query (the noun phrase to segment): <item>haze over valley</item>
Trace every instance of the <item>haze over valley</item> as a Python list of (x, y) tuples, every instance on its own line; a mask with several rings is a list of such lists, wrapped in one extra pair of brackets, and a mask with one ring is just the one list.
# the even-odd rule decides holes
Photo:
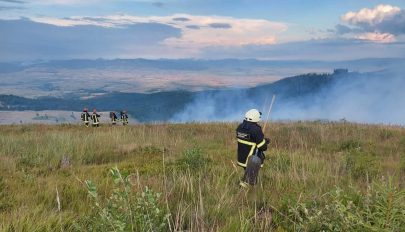
[[(354, 122), (396, 124), (405, 124), (405, 102), (397, 99), (404, 99), (405, 80), (402, 74), (403, 59), (372, 59), (340, 62), (231, 60), (206, 61), (202, 60), (79, 60), (57, 61), (10, 68), (1, 75), (8, 76), (27, 74), (37, 76), (24, 80), (20, 78), (9, 78), (17, 82), (2, 87), (9, 94), (0, 94), (1, 123), (79, 123), (77, 116), (83, 107), (97, 108), (101, 112), (128, 110), (132, 122), (144, 122), (161, 121), (165, 122), (218, 121), (239, 121), (248, 108), (257, 108), (265, 112), (272, 95), (277, 95), (277, 100), (271, 118), (277, 120), (346, 120)], [(309, 71), (313, 72), (283, 78), (275, 75), (284, 75)], [(350, 67), (355, 70), (370, 70), (367, 72), (359, 72), (346, 69), (329, 69), (333, 67)], [(15, 119), (11, 116), (15, 110), (27, 112), (15, 114)], [(106, 112), (104, 121), (108, 121)]]

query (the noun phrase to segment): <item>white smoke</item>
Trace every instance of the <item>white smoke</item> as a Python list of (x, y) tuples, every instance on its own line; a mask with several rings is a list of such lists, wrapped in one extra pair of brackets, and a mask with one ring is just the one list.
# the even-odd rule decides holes
[(234, 106), (239, 102), (243, 102), (244, 106), (248, 108), (253, 108), (257, 106), (254, 101), (248, 97), (245, 90), (238, 90), (236, 91), (231, 91), (211, 92), (207, 93), (203, 92), (196, 95), (191, 103), (187, 105), (183, 111), (176, 114), (171, 121), (178, 122), (184, 122), (197, 121), (201, 122), (218, 121), (234, 121), (239, 119), (244, 110), (240, 105)]
[(333, 81), (324, 87), (307, 94), (290, 97), (275, 87), (266, 91), (260, 91), (256, 94), (252, 93), (247, 90), (223, 91), (197, 94), (193, 102), (187, 105), (184, 110), (173, 117), (172, 121), (178, 122), (201, 121), (238, 121), (242, 120), (245, 112), (252, 108), (256, 108), (260, 110), (265, 114), (266, 108), (264, 104), (267, 100), (267, 108), (270, 103), (271, 95), (277, 93), (277, 99), (273, 107), (271, 118), (277, 120), (328, 120), (335, 121), (344, 119), (351, 122), (368, 123), (377, 123), (405, 125), (405, 81), (404, 72), (389, 72), (364, 74), (343, 76), (345, 75), (333, 76)]

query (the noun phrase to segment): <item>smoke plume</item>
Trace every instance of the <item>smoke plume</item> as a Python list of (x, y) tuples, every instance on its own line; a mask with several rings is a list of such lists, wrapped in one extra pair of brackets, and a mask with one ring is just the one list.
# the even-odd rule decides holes
[(329, 120), (333, 121), (342, 120), (363, 123), (377, 123), (405, 125), (405, 80), (403, 70), (396, 71), (386, 71), (364, 74), (347, 72), (330, 74), (306, 75), (288, 78), (272, 84), (249, 89), (203, 92), (196, 95), (191, 103), (187, 105), (183, 111), (176, 114), (171, 121), (178, 122), (201, 121), (241, 121), (246, 111), (252, 108), (262, 110), (264, 117), (269, 106), (272, 95), (276, 94), (277, 98), (274, 104), (271, 115), (271, 120)]

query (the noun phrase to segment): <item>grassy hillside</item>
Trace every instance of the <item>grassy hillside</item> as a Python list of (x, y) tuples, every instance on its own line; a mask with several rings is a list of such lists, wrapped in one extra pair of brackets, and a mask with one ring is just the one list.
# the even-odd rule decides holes
[(234, 137), (236, 123), (143, 125), (93, 128), (64, 125), (56, 126), (34, 125), (0, 126), (0, 231), (137, 231), (141, 230), (242, 231), (321, 231), (404, 231), (405, 216), (405, 129), (398, 127), (363, 125), (345, 123), (298, 122), (270, 124), (266, 136), (271, 138), (271, 147), (267, 154), (267, 159), (261, 171), (259, 185), (249, 190), (240, 189), (237, 184), (243, 171), (235, 166), (236, 144)]

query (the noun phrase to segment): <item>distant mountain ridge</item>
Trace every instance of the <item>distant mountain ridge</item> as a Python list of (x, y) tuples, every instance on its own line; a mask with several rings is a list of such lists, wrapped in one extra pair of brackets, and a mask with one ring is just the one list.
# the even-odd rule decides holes
[(374, 58), (353, 60), (341, 61), (295, 60), (269, 60), (247, 59), (223, 59), (215, 60), (193, 59), (159, 59), (155, 60), (149, 59), (138, 58), (136, 59), (85, 59), (55, 60), (47, 61), (40, 60), (28, 62), (0, 62), (0, 72), (6, 72), (17, 71), (36, 67), (77, 69), (88, 68), (102, 68), (102, 69), (114, 67), (129, 68), (149, 68), (156, 69), (179, 70), (191, 70), (222, 69), (231, 68), (233, 69), (251, 67), (264, 67), (268, 68), (279, 67), (305, 67), (310, 68), (322, 65), (329, 68), (340, 67), (346, 67), (352, 70), (356, 70), (361, 67), (370, 66), (379, 67), (396, 66), (405, 63), (405, 58)]

